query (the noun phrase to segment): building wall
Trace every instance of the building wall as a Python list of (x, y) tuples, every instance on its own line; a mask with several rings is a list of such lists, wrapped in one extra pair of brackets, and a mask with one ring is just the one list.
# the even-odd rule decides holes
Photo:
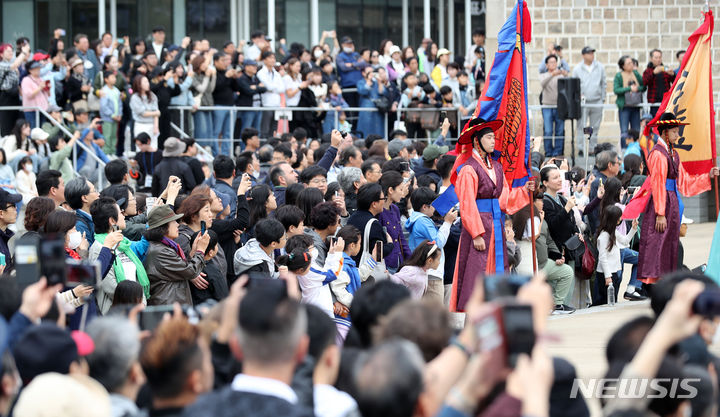
[[(663, 50), (664, 64), (676, 69), (679, 65), (675, 57), (677, 51), (687, 49), (689, 36), (701, 23), (704, 0), (526, 0), (532, 17), (533, 29), (533, 39), (526, 49), (527, 53), (529, 92), (529, 105), (539, 104), (540, 86), (537, 67), (546, 55), (548, 43), (558, 43), (564, 47), (563, 56), (572, 68), (582, 60), (580, 50), (587, 45), (597, 48), (596, 59), (605, 65), (607, 80), (607, 104), (615, 104), (615, 96), (612, 91), (613, 76), (618, 72), (617, 60), (623, 55), (629, 55), (638, 59), (640, 73), (644, 70), (649, 60), (648, 52), (655, 48)], [(493, 52), (497, 49), (496, 34), (517, 1), (511, 0), (488, 0), (488, 35), (496, 37), (489, 39), (488, 49)], [(698, 221), (706, 221), (715, 219), (714, 199), (711, 192), (697, 197), (685, 199), (686, 215)], [(617, 143), (619, 139), (619, 127), (616, 111), (605, 111), (599, 135), (601, 142), (611, 141)], [(715, 103), (720, 103), (720, 49), (713, 47), (713, 83)], [(533, 113), (531, 123), (531, 131), (534, 136), (542, 136), (542, 121), (539, 113)], [(570, 155), (570, 122), (566, 122), (566, 155)], [(490, 18), (492, 9), (502, 10), (503, 17)], [(717, 30), (713, 37), (713, 46), (720, 40), (720, 34)], [(716, 116), (716, 131), (720, 133), (720, 125)]]

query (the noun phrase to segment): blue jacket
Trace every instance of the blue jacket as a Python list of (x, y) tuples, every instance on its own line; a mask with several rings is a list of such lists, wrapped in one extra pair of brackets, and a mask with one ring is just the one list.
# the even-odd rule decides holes
[(76, 230), (82, 234), (84, 233), (89, 245), (91, 245), (94, 241), (94, 224), (90, 215), (80, 210), (75, 210), (76, 218)]
[(446, 243), (447, 237), (438, 233), (438, 230), (431, 218), (424, 214), (417, 211), (414, 211), (406, 221), (405, 226), (409, 233), (409, 245), (411, 250), (413, 250), (424, 240), (435, 241), (439, 249), (442, 249)]
[[(336, 66), (340, 76), (340, 84), (342, 88), (351, 87), (355, 87), (358, 81), (362, 80), (362, 71), (368, 64), (360, 60), (360, 54), (356, 52), (349, 54), (345, 52), (340, 52), (336, 58)], [(350, 67), (345, 66), (346, 62), (352, 64)]]
[(223, 181), (216, 180), (213, 190), (217, 193), (221, 193), (229, 197), (230, 213), (228, 218), (232, 219), (236, 217), (237, 207), (237, 192), (229, 185)]
[[(77, 161), (77, 165), (76, 170), (78, 171), (83, 168), (84, 164), (88, 160), (88, 156), (86, 151), (78, 146), (76, 146), (76, 151), (78, 152)], [(94, 142), (92, 142), (91, 145), (84, 144), (87, 146), (91, 146), (94, 151), (96, 156), (100, 158), (103, 162), (108, 163), (110, 160), (100, 147)], [(83, 137), (88, 133), (84, 129), (82, 136)]]
[(361, 287), (362, 281), (358, 269), (354, 260), (347, 253), (343, 253), (343, 270), (350, 278), (350, 283), (346, 287), (346, 289), (349, 293), (354, 295), (357, 290)]
[(85, 76), (90, 80), (94, 80), (97, 74), (101, 70), (101, 66), (98, 60), (94, 51), (90, 47), (84, 55), (80, 50), (76, 50), (77, 55), (84, 61), (89, 61), (93, 65), (88, 68), (87, 64), (85, 67)]

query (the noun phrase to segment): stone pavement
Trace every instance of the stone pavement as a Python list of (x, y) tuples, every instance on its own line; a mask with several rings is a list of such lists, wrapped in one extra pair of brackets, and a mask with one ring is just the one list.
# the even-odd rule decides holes
[[(579, 378), (598, 378), (603, 376), (607, 368), (605, 356), (605, 346), (612, 333), (625, 322), (640, 315), (652, 315), (648, 301), (640, 302), (629, 302), (621, 298), (615, 307), (594, 307), (579, 311), (569, 316), (550, 316), (548, 330), (552, 335), (557, 336), (559, 340), (548, 345), (549, 350), (552, 355), (560, 356), (570, 361), (576, 367)], [(692, 268), (707, 262), (715, 223), (689, 224), (687, 236), (682, 239), (685, 250), (685, 264)], [(598, 401), (590, 401), (591, 416), (601, 416), (600, 409)], [(629, 278), (629, 269), (627, 267), (619, 293), (623, 294)]]

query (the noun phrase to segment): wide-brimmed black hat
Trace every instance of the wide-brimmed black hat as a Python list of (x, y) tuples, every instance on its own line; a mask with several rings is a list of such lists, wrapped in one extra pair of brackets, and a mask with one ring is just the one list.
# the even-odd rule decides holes
[(471, 144), (473, 135), (477, 132), (483, 129), (490, 129), (494, 132), (503, 126), (503, 120), (498, 120), (486, 121), (483, 119), (478, 117), (470, 120), (466, 125), (459, 137), (458, 143), (462, 145)]
[(659, 120), (654, 123), (652, 123), (648, 126), (656, 127), (659, 133), (665, 130), (681, 126), (685, 126), (690, 124), (678, 119), (672, 112), (667, 112), (662, 114)]

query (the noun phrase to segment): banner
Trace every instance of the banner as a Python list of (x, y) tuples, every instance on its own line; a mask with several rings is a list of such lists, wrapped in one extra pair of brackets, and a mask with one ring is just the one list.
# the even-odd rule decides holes
[[(678, 151), (684, 170), (691, 175), (705, 174), (712, 168), (716, 153), (712, 82), (711, 43), (714, 26), (714, 18), (711, 10), (704, 14), (704, 22), (689, 38), (690, 43), (672, 87), (665, 95), (656, 116), (649, 124), (656, 122), (664, 112), (672, 112), (680, 120), (690, 124), (687, 126), (680, 126), (680, 137), (674, 148)], [(645, 133), (644, 150), (651, 150), (650, 142), (646, 139), (650, 133), (650, 128), (646, 126)]]

